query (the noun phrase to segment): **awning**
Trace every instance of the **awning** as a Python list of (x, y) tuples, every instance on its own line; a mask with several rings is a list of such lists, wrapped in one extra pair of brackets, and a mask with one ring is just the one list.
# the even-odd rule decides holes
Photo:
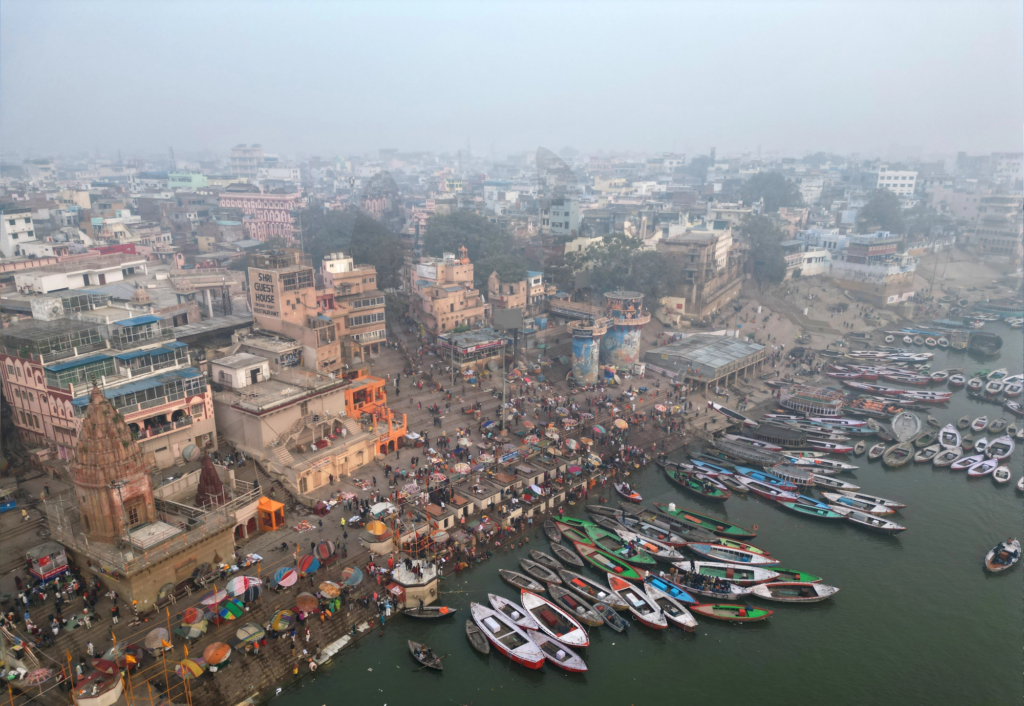
[[(202, 372), (195, 368), (185, 368), (138, 381), (103, 390), (104, 397), (110, 399), (127, 394), (141, 391), (181, 380), (202, 377)], [(75, 406), (83, 407), (89, 404), (89, 395), (84, 395), (72, 401)]]
[(59, 372), (111, 358), (106, 354), (98, 354), (75, 360), (59, 363), (52, 365), (45, 366), (45, 370), (49, 372)]
[(144, 315), (142, 316), (134, 317), (114, 322), (115, 324), (128, 327), (133, 326), (159, 322), (162, 318), (152, 315)]
[(151, 356), (168, 354), (173, 355), (174, 351), (171, 347), (157, 347), (157, 348), (133, 351), (128, 353), (116, 354), (114, 357), (120, 360), (129, 360), (147, 355), (151, 355)]
[(265, 496), (260, 498), (257, 506), (258, 510), (273, 513), (284, 508), (284, 504), (273, 500)]
[(187, 344), (183, 342), (179, 341), (171, 341), (173, 342), (165, 343), (165, 347), (174, 349), (181, 348), (187, 348)]

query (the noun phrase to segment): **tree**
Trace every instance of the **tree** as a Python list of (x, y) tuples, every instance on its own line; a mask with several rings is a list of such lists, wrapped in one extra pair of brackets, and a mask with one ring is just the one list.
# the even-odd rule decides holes
[(775, 213), (780, 207), (803, 206), (802, 196), (796, 184), (777, 172), (761, 172), (747, 179), (740, 189), (740, 196), (745, 204), (752, 204), (763, 198), (764, 202), (764, 213)]
[(703, 181), (706, 178), (708, 170), (713, 163), (712, 159), (708, 156), (704, 155), (693, 157), (683, 170), (684, 172)]
[(643, 294), (649, 308), (657, 305), (663, 297), (671, 295), (681, 276), (681, 271), (659, 252), (643, 249), (643, 242), (620, 232), (604, 236), (603, 241), (589, 246), (585, 251), (570, 253), (566, 258), (566, 263), (574, 271), (589, 269), (594, 288), (603, 292), (620, 289), (639, 292)]
[(450, 214), (433, 216), (428, 220), (423, 239), (424, 250), (429, 256), (440, 257), (446, 252), (458, 253), (460, 247), (465, 246), (469, 257), (473, 263), (475, 284), (479, 288), (486, 287), (487, 280), (492, 272), (497, 271), (503, 282), (523, 281), (526, 277), (526, 260), (511, 248), (511, 238), (500, 226), (471, 211), (459, 210)]
[(785, 279), (786, 269), (785, 257), (781, 243), (783, 235), (770, 219), (762, 216), (747, 216), (740, 227), (740, 232), (749, 242), (754, 277), (762, 286), (779, 283)]
[(877, 231), (887, 231), (897, 234), (905, 234), (905, 225), (899, 197), (887, 189), (879, 189), (874, 191), (868, 201), (860, 210), (857, 217), (857, 230), (861, 233), (869, 233)]
[(384, 225), (359, 209), (349, 208), (342, 211), (324, 209), (315, 205), (300, 211), (303, 249), (311, 257), (314, 268), (319, 269), (321, 262), (326, 255), (335, 252), (343, 252), (352, 257), (356, 264), (371, 264), (377, 268), (377, 284), (379, 289), (396, 289), (402, 285), (401, 273), (404, 263), (400, 237)]

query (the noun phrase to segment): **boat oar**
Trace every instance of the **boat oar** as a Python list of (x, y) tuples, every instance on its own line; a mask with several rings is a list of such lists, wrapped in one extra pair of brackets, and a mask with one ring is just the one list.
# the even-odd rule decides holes
[[(424, 669), (430, 668), (431, 665), (425, 665), (415, 670), (414, 669), (414, 673), (420, 671)], [(449, 653), (437, 658), (438, 660), (442, 660), (444, 658), (448, 657), (452, 653)]]

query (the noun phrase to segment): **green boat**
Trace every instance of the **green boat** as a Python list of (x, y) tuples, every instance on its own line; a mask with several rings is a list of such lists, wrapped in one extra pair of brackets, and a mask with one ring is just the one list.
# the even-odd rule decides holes
[(727, 522), (719, 518), (707, 515), (684, 508), (672, 508), (670, 504), (654, 502), (655, 507), (662, 513), (672, 518), (689, 525), (710, 531), (717, 535), (740, 539), (745, 538), (752, 538), (756, 536), (756, 532)]
[(826, 509), (816, 506), (812, 506), (794, 502), (784, 502), (780, 501), (779, 504), (783, 507), (798, 514), (814, 518), (831, 520), (838, 519), (844, 519), (844, 516), (831, 510)]
[(730, 548), (762, 555), (766, 556), (770, 556), (770, 553), (753, 545), (727, 538), (716, 538), (718, 544), (722, 546)]
[(688, 607), (691, 612), (704, 617), (732, 622), (754, 622), (764, 620), (772, 615), (774, 611), (747, 606), (728, 604), (700, 604)]
[(723, 502), (731, 497), (731, 491), (710, 482), (702, 482), (691, 474), (667, 467), (663, 467), (669, 479), (687, 491), (711, 501)]
[(799, 571), (786, 569), (773, 566), (771, 570), (780, 575), (774, 580), (778, 582), (793, 582), (816, 583), (821, 582), (823, 578), (811, 574)]
[(594, 544), (593, 539), (586, 533), (586, 528), (580, 527), (573, 527), (565, 523), (560, 520), (556, 520), (555, 524), (565, 540), (572, 543)]
[(579, 555), (592, 566), (602, 572), (611, 574), (628, 580), (640, 582), (644, 580), (649, 572), (642, 568), (631, 566), (626, 562), (596, 546), (575, 542), (574, 546)]
[(652, 570), (656, 565), (654, 558), (644, 551), (636, 548), (635, 553), (630, 556), (628, 543), (616, 534), (597, 526), (586, 528), (586, 532), (594, 545), (632, 565)]
[(558, 517), (555, 522), (560, 522), (566, 525), (584, 530), (589, 527), (593, 527), (598, 526), (596, 522), (588, 520), (570, 517)]

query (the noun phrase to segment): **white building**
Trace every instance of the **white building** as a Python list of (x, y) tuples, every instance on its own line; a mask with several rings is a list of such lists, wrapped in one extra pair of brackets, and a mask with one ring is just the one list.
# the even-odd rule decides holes
[(28, 253), (23, 251), (23, 245), (37, 242), (32, 215), (31, 208), (6, 208), (0, 215), (2, 219), (2, 227), (0, 227), (0, 251), (3, 257), (17, 257)]
[(555, 199), (550, 206), (542, 210), (541, 228), (544, 235), (561, 236), (575, 236), (579, 233), (580, 219), (580, 212), (579, 201), (575, 199)]
[(894, 171), (890, 170), (886, 167), (881, 167), (878, 174), (876, 189), (886, 189), (900, 196), (908, 196), (914, 194), (916, 186), (917, 171)]

